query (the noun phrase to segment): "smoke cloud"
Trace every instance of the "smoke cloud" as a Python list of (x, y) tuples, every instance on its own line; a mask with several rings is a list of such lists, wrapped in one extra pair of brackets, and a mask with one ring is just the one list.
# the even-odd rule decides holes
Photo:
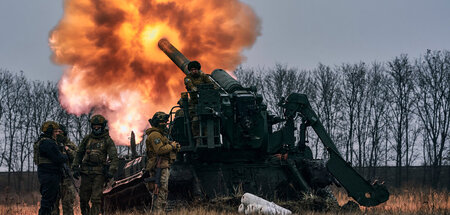
[(66, 0), (62, 19), (50, 34), (49, 42), (53, 52), (52, 59), (56, 64), (69, 65), (59, 83), (60, 103), (68, 112), (76, 114), (88, 113), (92, 110), (96, 113), (102, 114), (107, 118), (111, 136), (118, 145), (128, 145), (128, 137), (132, 129), (139, 138), (148, 124), (148, 119), (157, 111), (168, 112), (172, 106), (176, 104), (181, 92), (185, 91), (183, 81), (184, 75), (157, 46), (158, 40), (165, 37), (189, 59), (201, 61), (203, 72), (209, 73), (216, 68), (232, 70), (246, 58), (242, 54), (243, 49), (250, 48), (260, 34), (260, 20), (249, 6), (236, 0), (217, 1), (203, 0), (185, 0), (181, 1), (159, 0)]

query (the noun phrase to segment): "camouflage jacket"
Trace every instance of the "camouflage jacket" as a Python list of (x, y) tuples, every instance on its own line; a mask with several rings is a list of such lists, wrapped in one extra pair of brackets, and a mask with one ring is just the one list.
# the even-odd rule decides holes
[(70, 167), (72, 164), (76, 155), (77, 147), (69, 138), (66, 138), (66, 140), (63, 144), (59, 143), (60, 144), (64, 147), (66, 148), (61, 151), (64, 155), (65, 153), (68, 157), (68, 166)]
[(99, 135), (90, 134), (85, 137), (80, 144), (75, 157), (73, 164), (74, 168), (81, 164), (81, 173), (88, 174), (105, 174), (105, 166), (109, 164), (109, 171), (112, 175), (117, 171), (118, 167), (118, 161), (117, 150), (113, 141), (109, 135), (109, 132), (106, 130), (103, 134)]
[(155, 168), (157, 160), (158, 155), (161, 159), (160, 168), (166, 168), (170, 167), (170, 165), (176, 158), (176, 148), (167, 137), (163, 135), (163, 132), (156, 128), (150, 128), (146, 130), (147, 137), (146, 142), (146, 154), (148, 158), (147, 164), (145, 169), (149, 171)]
[(197, 100), (198, 93), (196, 92), (197, 90), (197, 86), (201, 84), (203, 84), (212, 83), (212, 82), (207, 74), (201, 73), (200, 73), (198, 77), (195, 77), (190, 74), (186, 75), (185, 79), (184, 80), (186, 88), (190, 95), (191, 99), (194, 103), (197, 103), (198, 99)]

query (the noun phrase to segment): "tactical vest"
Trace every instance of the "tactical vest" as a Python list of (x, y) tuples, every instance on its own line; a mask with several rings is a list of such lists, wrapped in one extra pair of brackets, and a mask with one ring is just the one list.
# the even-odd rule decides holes
[(40, 155), (39, 147), (42, 141), (47, 139), (50, 140), (50, 138), (44, 137), (43, 137), (34, 143), (33, 148), (34, 149), (33, 153), (34, 157), (33, 160), (36, 165), (42, 164), (46, 164), (53, 163), (48, 158), (41, 156)]
[(86, 145), (86, 150), (84, 156), (82, 160), (82, 164), (85, 164), (91, 166), (100, 166), (106, 164), (106, 157), (107, 157), (105, 153), (107, 145), (106, 140), (107, 142), (107, 138), (96, 139), (94, 138), (89, 138), (88, 142)]

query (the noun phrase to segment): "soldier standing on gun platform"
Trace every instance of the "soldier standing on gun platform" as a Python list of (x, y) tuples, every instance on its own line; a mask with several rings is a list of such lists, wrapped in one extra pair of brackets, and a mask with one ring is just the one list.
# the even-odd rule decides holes
[[(113, 141), (109, 135), (108, 129), (106, 129), (107, 121), (102, 115), (94, 115), (90, 120), (92, 132), (84, 138), (80, 144), (76, 154), (72, 168), (74, 177), (79, 178), (81, 173), (80, 195), (80, 207), (82, 215), (97, 215), (101, 213), (101, 203), (103, 187), (105, 182), (112, 178), (118, 167), (118, 163), (117, 150)], [(108, 159), (111, 162), (108, 169)], [(92, 207), (88, 205), (90, 200)]]
[(55, 204), (59, 190), (60, 183), (62, 178), (62, 165), (68, 160), (66, 155), (64, 155), (59, 151), (58, 146), (55, 140), (60, 135), (59, 125), (53, 121), (45, 121), (41, 128), (42, 133), (37, 141), (34, 145), (34, 161), (38, 168), (38, 177), (40, 185), (41, 203), (39, 211), (39, 215), (50, 215)]
[(209, 77), (200, 70), (201, 68), (201, 64), (197, 61), (190, 61), (188, 65), (189, 74), (184, 78), (186, 88), (189, 93), (191, 98), (191, 102), (194, 104), (198, 104), (198, 99), (197, 86), (201, 84), (205, 84), (212, 83)]
[[(153, 207), (155, 211), (159, 211), (164, 210), (167, 204), (168, 188), (168, 182), (170, 174), (170, 165), (176, 160), (176, 152), (178, 152), (180, 148), (179, 144), (173, 141), (169, 141), (167, 137), (167, 123), (169, 115), (163, 112), (157, 112), (149, 121), (152, 127), (152, 128), (147, 129), (146, 133), (148, 136), (146, 140), (146, 152), (148, 159), (145, 169), (145, 174), (154, 177), (159, 170), (160, 172), (160, 178), (155, 178), (155, 183), (148, 183), (147, 186), (149, 190), (153, 190), (152, 203), (153, 201)], [(157, 179), (160, 183), (160, 187), (157, 187)]]
[[(60, 214), (59, 207), (59, 203), (61, 199), (63, 215), (74, 215), (73, 209), (73, 205), (75, 200), (75, 186), (69, 177), (73, 176), (65, 176), (61, 183), (60, 192), (56, 201), (55, 206), (51, 215)], [(72, 164), (76, 153), (77, 147), (68, 137), (68, 132), (66, 126), (59, 124), (59, 128), (62, 135), (58, 135), (56, 140), (58, 144), (61, 148), (61, 153), (67, 155), (68, 159), (67, 165), (69, 168)]]
[[(190, 97), (189, 108), (190, 109), (189, 114), (192, 121), (192, 131), (194, 136), (200, 136), (199, 129), (200, 123), (199, 123), (196, 111), (198, 102), (198, 92), (197, 86), (203, 84), (212, 84), (212, 82), (208, 76), (201, 71), (201, 64), (197, 61), (191, 61), (188, 65), (189, 74), (184, 78), (186, 88), (189, 93)], [(196, 142), (201, 145), (201, 139), (197, 138)]]

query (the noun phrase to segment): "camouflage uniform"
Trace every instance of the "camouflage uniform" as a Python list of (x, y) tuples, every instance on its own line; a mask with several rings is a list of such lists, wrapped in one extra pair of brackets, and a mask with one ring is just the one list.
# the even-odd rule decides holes
[(190, 73), (187, 75), (186, 76), (184, 80), (186, 88), (190, 95), (191, 102), (194, 104), (196, 104), (198, 103), (198, 99), (197, 86), (201, 84), (205, 84), (212, 83), (208, 75), (201, 72), (199, 72), (199, 73), (197, 76)]
[[(179, 149), (179, 143), (169, 141), (165, 135), (167, 135), (165, 129), (164, 130), (165, 124), (161, 126), (160, 122), (167, 122), (166, 114), (162, 112), (157, 112), (153, 118), (152, 117), (153, 122), (151, 122), (152, 128), (146, 130), (146, 133), (148, 136), (146, 140), (146, 153), (148, 160), (145, 169), (148, 172), (152, 175), (154, 175), (157, 168), (161, 168), (161, 172), (159, 192), (157, 197), (154, 201), (154, 209), (158, 211), (164, 209), (167, 203), (168, 189), (168, 183), (170, 175), (170, 165), (175, 161), (176, 157), (176, 153)], [(154, 183), (148, 183), (147, 186), (149, 190), (154, 190)], [(158, 159), (160, 159), (159, 163), (158, 167)], [(162, 119), (155, 119), (159, 117)]]
[[(186, 88), (189, 93), (190, 97), (189, 108), (189, 113), (192, 123), (191, 127), (192, 131), (193, 136), (199, 136), (200, 134), (199, 130), (200, 124), (198, 120), (199, 120), (196, 112), (198, 101), (197, 85), (212, 83), (208, 75), (205, 74), (200, 71), (197, 72), (199, 73), (196, 74), (190, 73), (186, 76), (184, 80)], [(191, 67), (191, 63), (195, 62), (197, 64), (199, 71), (200, 70), (200, 65), (197, 61), (193, 61), (187, 66)], [(201, 145), (201, 140), (197, 138), (197, 143)], [(191, 69), (190, 67), (189, 70)]]
[[(117, 171), (118, 163), (117, 150), (113, 141), (110, 137), (108, 132), (105, 128), (107, 120), (102, 115), (95, 115), (90, 120), (93, 131), (83, 139), (76, 154), (73, 166), (74, 171), (74, 175), (79, 175), (76, 173), (81, 172), (80, 197), (80, 208), (83, 215), (91, 214), (96, 215), (101, 213), (102, 192), (104, 186), (105, 180), (110, 178)], [(102, 126), (101, 132), (95, 132), (94, 127), (99, 121)], [(109, 169), (107, 168), (108, 160), (110, 160), (110, 164)], [(89, 200), (91, 203), (92, 207), (89, 207)], [(81, 163), (81, 167), (79, 170), (78, 167)]]
[[(61, 199), (63, 215), (74, 215), (73, 209), (73, 205), (75, 200), (75, 188), (70, 178), (65, 176), (60, 186), (60, 192), (56, 201), (55, 206), (52, 212), (53, 215), (60, 214), (59, 207), (59, 203)], [(61, 141), (57, 140), (61, 147), (66, 147), (66, 150), (62, 150), (62, 153), (68, 156), (68, 163), (67, 161), (68, 166), (71, 166), (73, 162), (77, 150), (77, 146), (65, 136), (65, 138)]]

